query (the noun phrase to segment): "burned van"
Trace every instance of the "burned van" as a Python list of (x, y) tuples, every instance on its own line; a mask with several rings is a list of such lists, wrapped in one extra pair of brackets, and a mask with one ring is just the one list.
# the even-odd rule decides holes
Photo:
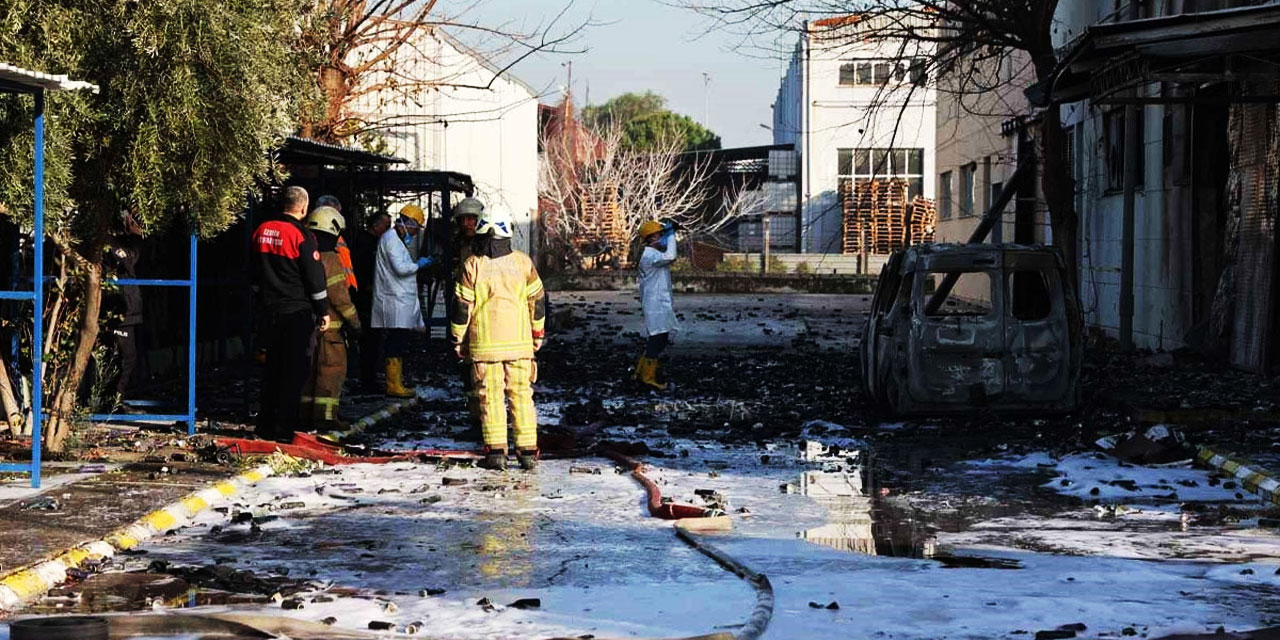
[(1068, 411), (1075, 408), (1081, 359), (1080, 308), (1068, 283), (1064, 260), (1057, 248), (1024, 245), (935, 244), (914, 246), (894, 253), (882, 270), (859, 350), (864, 390), (873, 400), (899, 414), (958, 413), (982, 407), (1015, 411)]

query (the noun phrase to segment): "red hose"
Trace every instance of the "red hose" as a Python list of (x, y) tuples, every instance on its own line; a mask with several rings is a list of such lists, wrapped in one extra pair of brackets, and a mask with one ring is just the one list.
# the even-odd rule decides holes
[(657, 485), (650, 479), (642, 473), (642, 464), (634, 459), (609, 449), (602, 449), (601, 454), (615, 461), (625, 469), (629, 469), (633, 478), (637, 480), (645, 489), (648, 500), (648, 509), (651, 516), (668, 520), (676, 520), (686, 518), (700, 518), (714, 516), (714, 511), (708, 508), (687, 503), (663, 502), (661, 492)]

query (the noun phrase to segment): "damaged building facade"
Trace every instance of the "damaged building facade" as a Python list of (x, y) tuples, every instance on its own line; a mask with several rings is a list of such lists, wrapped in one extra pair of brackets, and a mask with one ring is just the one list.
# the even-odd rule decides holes
[(1167, 349), (1186, 347), (1218, 351), (1236, 367), (1262, 372), (1276, 364), (1275, 252), (1277, 132), (1276, 60), (1280, 57), (1280, 5), (1236, 0), (1145, 2), (1117, 8), (1111, 0), (1062, 4), (1063, 50), (1059, 71), (1039, 99), (1062, 109), (1080, 219), (1080, 295), (1087, 323), (1140, 348)]
[[(1060, 108), (1078, 220), (1078, 294), (1085, 324), (1138, 349), (1167, 350), (1189, 348), (1213, 353), (1242, 369), (1264, 373), (1278, 365), (1276, 284), (1277, 163), (1280, 157), (1276, 61), (1280, 54), (1280, 5), (1252, 0), (1177, 0), (1118, 3), (1111, 0), (1089, 0), (1058, 5), (1059, 71), (1047, 82), (1029, 86), (1025, 96), (988, 96), (1006, 107), (1002, 110), (967, 109), (944, 90), (939, 90), (938, 140), (950, 140), (938, 149), (939, 240), (956, 241), (968, 236), (1017, 161), (1017, 136), (1042, 108)], [(1033, 209), (1034, 237), (1020, 240), (1053, 243), (1042, 193), (1014, 200)], [(1014, 205), (1004, 211), (991, 239), (1013, 240)], [(1032, 81), (1010, 74), (1010, 85), (1027, 88)]]

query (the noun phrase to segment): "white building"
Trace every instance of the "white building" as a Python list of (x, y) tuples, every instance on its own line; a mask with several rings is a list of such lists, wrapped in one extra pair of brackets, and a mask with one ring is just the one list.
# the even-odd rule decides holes
[[(529, 252), (531, 243), (530, 232), (538, 204), (538, 103), (536, 91), (509, 72), (504, 72), (479, 53), (439, 29), (421, 32), (415, 41), (398, 49), (394, 61), (363, 78), (365, 86), (389, 86), (358, 98), (357, 111), (369, 120), (382, 123), (380, 134), (388, 144), (390, 154), (410, 160), (409, 169), (448, 171), (469, 174), (476, 185), (477, 195), (488, 207), (509, 209), (516, 223), (516, 248)], [(438, 86), (420, 86), (411, 90), (395, 86), (396, 79), (405, 85), (406, 79), (434, 81)]]
[(902, 43), (867, 43), (858, 36), (860, 31), (875, 27), (871, 21), (862, 22), (855, 16), (806, 22), (774, 103), (774, 144), (794, 144), (800, 157), (802, 211), (800, 247), (804, 253), (841, 253), (843, 207), (838, 196), (840, 182), (901, 177), (911, 182), (911, 194), (933, 198), (935, 190), (935, 93), (931, 80), (916, 71), (912, 61), (930, 55), (930, 51), (905, 45), (910, 54), (904, 57)]

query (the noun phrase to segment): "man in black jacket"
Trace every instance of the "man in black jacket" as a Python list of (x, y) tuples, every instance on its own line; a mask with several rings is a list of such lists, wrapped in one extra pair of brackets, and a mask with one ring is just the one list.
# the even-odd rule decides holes
[(261, 224), (254, 233), (251, 247), (254, 288), (266, 317), (264, 338), (268, 346), (266, 368), (261, 391), (261, 405), (256, 432), (261, 438), (290, 442), (299, 422), (298, 411), (303, 388), (309, 375), (317, 330), (329, 323), (326, 279), (315, 236), (301, 224), (307, 213), (309, 198), (305, 189), (291, 185), (281, 196), (282, 215)]
[(370, 217), (366, 228), (351, 235), (351, 252), (355, 275), (359, 287), (353, 297), (360, 321), (365, 329), (361, 334), (359, 343), (360, 379), (364, 391), (381, 394), (382, 390), (377, 381), (377, 372), (382, 363), (379, 351), (378, 332), (371, 330), (371, 312), (374, 295), (374, 278), (377, 249), (381, 236), (391, 228), (391, 218), (386, 212), (377, 212)]

